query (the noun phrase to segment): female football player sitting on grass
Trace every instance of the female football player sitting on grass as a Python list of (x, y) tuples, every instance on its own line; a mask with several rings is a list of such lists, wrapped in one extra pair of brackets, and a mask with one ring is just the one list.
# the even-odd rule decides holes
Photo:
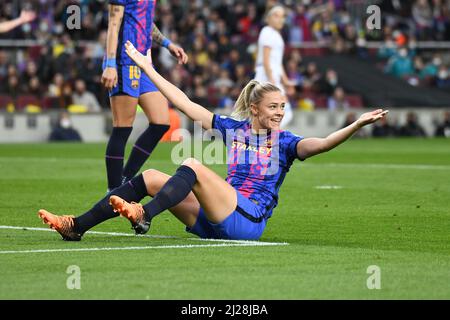
[[(233, 119), (216, 115), (192, 101), (181, 91), (158, 74), (152, 66), (150, 50), (145, 57), (135, 49), (132, 44), (126, 43), (126, 52), (148, 75), (151, 80), (172, 104), (194, 121), (200, 121), (204, 129), (216, 129), (222, 136), (227, 145), (229, 156), (227, 181), (195, 159), (186, 159), (173, 176), (151, 169), (145, 171), (127, 183), (115, 189), (86, 213), (76, 218), (69, 216), (56, 216), (44, 210), (39, 210), (39, 215), (44, 222), (60, 233), (65, 240), (80, 240), (82, 235), (92, 227), (108, 219), (121, 215), (128, 219), (137, 234), (144, 234), (149, 230), (152, 219), (162, 212), (168, 209), (186, 226), (186, 230), (203, 238), (254, 240), (260, 238), (278, 200), (278, 192), (287, 172), (295, 159), (303, 160), (315, 155), (332, 149), (350, 137), (359, 129), (384, 117), (389, 112), (379, 109), (362, 115), (357, 121), (325, 138), (303, 138), (279, 129), (284, 113), (285, 100), (280, 90), (272, 84), (252, 81), (243, 89), (236, 103)], [(137, 203), (150, 194), (153, 199), (144, 205)]]

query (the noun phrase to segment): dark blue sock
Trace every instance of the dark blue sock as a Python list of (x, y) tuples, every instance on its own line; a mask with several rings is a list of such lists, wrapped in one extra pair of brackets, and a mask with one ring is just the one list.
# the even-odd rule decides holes
[(154, 217), (165, 210), (170, 208), (176, 205), (185, 199), (191, 191), (197, 179), (196, 173), (188, 166), (183, 165), (178, 168), (176, 174), (172, 176), (148, 204), (144, 205), (145, 215), (146, 220), (149, 221)]
[(130, 135), (133, 127), (114, 127), (107, 146), (106, 151), (105, 158), (107, 173), (108, 185), (108, 189), (111, 190), (121, 185), (122, 180), (122, 176), (124, 157), (125, 146)]
[(96, 225), (107, 220), (118, 216), (119, 214), (113, 211), (112, 207), (109, 204), (109, 199), (111, 195), (116, 195), (129, 202), (132, 201), (138, 202), (148, 195), (142, 173), (131, 180), (115, 189), (98, 202), (88, 211), (84, 214), (76, 218), (75, 219), (75, 228), (77, 232), (82, 234)]
[(143, 132), (137, 140), (131, 152), (123, 171), (123, 175), (125, 179), (129, 179), (135, 176), (139, 171), (142, 166), (146, 161), (163, 135), (167, 132), (170, 127), (169, 125), (154, 124), (150, 124), (148, 128)]

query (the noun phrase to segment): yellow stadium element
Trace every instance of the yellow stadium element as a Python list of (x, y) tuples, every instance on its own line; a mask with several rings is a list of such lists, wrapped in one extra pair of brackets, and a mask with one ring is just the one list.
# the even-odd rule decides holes
[(82, 105), (81, 105), (72, 104), (68, 106), (67, 109), (70, 113), (86, 113), (88, 112), (88, 108), (86, 106)]
[(13, 113), (15, 111), (15, 107), (13, 103), (8, 103), (6, 107), (7, 112), (9, 113)]
[(304, 98), (306, 99), (300, 99), (298, 103), (298, 107), (300, 110), (307, 111), (312, 111), (315, 109), (315, 105), (313, 100), (308, 98)]
[(65, 45), (63, 44), (57, 44), (53, 46), (53, 56), (56, 58), (60, 55), (65, 51)]
[(40, 113), (42, 111), (41, 107), (36, 105), (30, 104), (25, 107), (25, 111), (28, 113)]

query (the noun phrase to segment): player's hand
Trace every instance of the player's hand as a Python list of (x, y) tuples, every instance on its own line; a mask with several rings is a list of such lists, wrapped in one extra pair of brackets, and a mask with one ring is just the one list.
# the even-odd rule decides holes
[(138, 51), (130, 41), (127, 41), (125, 45), (126, 52), (131, 59), (141, 68), (143, 68), (148, 65), (152, 66), (151, 50), (150, 49), (147, 51), (147, 55), (145, 56)]
[(26, 10), (22, 10), (19, 18), (22, 23), (27, 23), (34, 20), (36, 17), (36, 13), (34, 11)]
[(377, 109), (377, 110), (370, 112), (365, 113), (361, 115), (359, 119), (357, 121), (359, 127), (362, 127), (369, 124), (373, 123), (386, 116), (389, 111), (390, 110)]
[(101, 79), (101, 83), (103, 84), (106, 89), (111, 90), (115, 87), (117, 86), (118, 78), (118, 76), (116, 68), (108, 67), (104, 69)]
[(178, 46), (171, 43), (168, 47), (169, 52), (178, 60), (178, 64), (186, 64), (188, 61), (188, 56), (185, 52), (184, 49)]

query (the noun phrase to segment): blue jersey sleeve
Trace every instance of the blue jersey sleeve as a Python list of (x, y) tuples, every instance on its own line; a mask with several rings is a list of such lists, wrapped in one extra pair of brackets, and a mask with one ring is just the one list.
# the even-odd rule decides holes
[(297, 152), (297, 144), (305, 137), (296, 135), (288, 131), (285, 131), (283, 137), (282, 145), (286, 146), (285, 152), (286, 156), (290, 161), (294, 161), (296, 159), (305, 160), (299, 158)]
[(233, 119), (229, 117), (216, 114), (214, 114), (212, 122), (212, 129), (218, 130), (222, 136), (222, 137), (225, 143), (226, 141), (227, 133), (230, 135), (234, 135), (235, 130), (241, 128), (245, 125), (246, 121), (240, 121)]

